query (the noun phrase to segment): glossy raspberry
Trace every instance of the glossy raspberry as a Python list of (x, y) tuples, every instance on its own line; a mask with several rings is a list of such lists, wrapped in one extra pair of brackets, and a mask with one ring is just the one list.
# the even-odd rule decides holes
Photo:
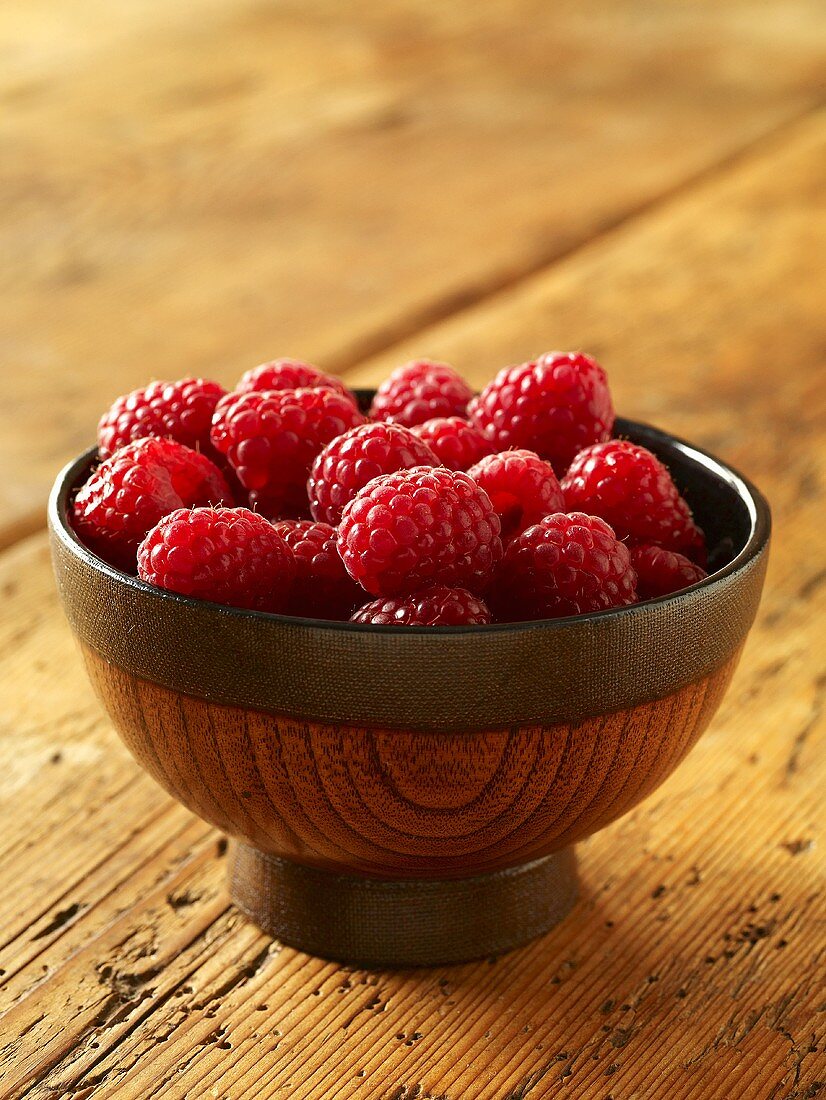
[(502, 621), (518, 621), (560, 617), (603, 610), (636, 602), (636, 574), (631, 564), (628, 548), (617, 540), (610, 526), (599, 518), (579, 513), (566, 514), (557, 513), (545, 517), (537, 524), (527, 529), (510, 543), (497, 573), (491, 595), (494, 613)]
[(464, 416), (468, 403), (472, 396), (472, 390), (453, 368), (445, 364), (423, 359), (413, 361), (396, 369), (380, 386), (374, 398), (370, 412), (371, 419), (396, 423), (410, 427), (437, 417)]
[(125, 446), (98, 466), (77, 494), (72, 506), (72, 523), (80, 539), (100, 556), (119, 568), (134, 572), (138, 545), (149, 530), (166, 514), (180, 507), (232, 501), (232, 496), (224, 477), (214, 464), (203, 455), (175, 441), (147, 437)]
[(98, 426), (98, 447), (100, 457), (105, 459), (121, 447), (140, 438), (152, 437), (173, 439), (213, 458), (210, 440), (210, 427), (215, 407), (226, 391), (218, 383), (198, 378), (186, 378), (175, 382), (156, 382), (118, 398), (100, 420)]
[(484, 601), (465, 589), (439, 585), (405, 597), (380, 598), (366, 604), (352, 615), (350, 622), (377, 625), (416, 626), (457, 626), (486, 625), (491, 622), (491, 614)]
[(245, 508), (182, 508), (167, 515), (148, 533), (138, 549), (138, 574), (147, 583), (187, 596), (245, 609), (274, 612), (286, 610), (295, 571), (292, 555), (283, 539), (265, 518)]
[(513, 450), (485, 457), (467, 472), (488, 494), (501, 521), (503, 538), (507, 540), (547, 515), (564, 509), (564, 498), (557, 478), (551, 465), (530, 450)]
[(368, 423), (357, 427), (331, 441), (316, 458), (313, 464), (307, 486), (311, 515), (336, 527), (340, 521), (344, 507), (364, 485), (380, 475), (418, 466), (440, 466), (439, 460), (430, 447), (410, 430), (400, 425), (381, 423)]
[(587, 448), (576, 457), (562, 483), (567, 509), (584, 511), (601, 517), (612, 525), (619, 538), (637, 542), (654, 542), (669, 549), (680, 550), (701, 544), (702, 536), (693, 520), (688, 504), (679, 493), (667, 468), (648, 449), (626, 440), (612, 440)]
[(353, 427), (364, 422), (364, 417), (349, 398), (330, 389), (318, 388), (229, 394), (217, 406), (214, 417), (211, 438), (218, 451), (227, 457), (240, 482), (249, 493), (250, 503), (266, 515), (276, 518), (307, 516), (309, 506), (306, 490), (307, 477), (313, 460), (328, 442)]
[(337, 535), (335, 529), (326, 523), (302, 520), (277, 521), (273, 526), (292, 552), (295, 565), (295, 576), (289, 610), (291, 614), (335, 620), (345, 620), (364, 598), (364, 592), (347, 573), (337, 549)]
[(286, 390), (305, 388), (325, 388), (339, 393), (355, 402), (355, 397), (338, 378), (328, 374), (309, 364), (296, 359), (283, 358), (270, 361), (245, 372), (235, 389), (237, 393)]
[(560, 477), (576, 454), (590, 444), (610, 438), (614, 420), (614, 412), (605, 372), (595, 360), (584, 354), (552, 352), (542, 356), (535, 361), (503, 369), (471, 403), (468, 409), (469, 418), (494, 443), (497, 451), (515, 448), (531, 449), (551, 463)]
[(419, 467), (382, 476), (366, 485), (345, 508), (339, 531), (339, 550), (350, 575), (375, 596), (407, 594), (436, 583), (467, 588), (475, 592), (484, 591), (502, 554), (499, 519), (484, 491), (464, 473), (440, 468)]
[(450, 469), (466, 471), (483, 457), (492, 453), (493, 447), (480, 431), (462, 417), (438, 417), (414, 426), (411, 430), (429, 445), (436, 455), (440, 463)]
[(640, 599), (653, 598), (670, 594), (681, 590), (705, 578), (707, 574), (704, 569), (680, 553), (667, 550), (653, 544), (641, 544), (630, 547), (630, 556), (638, 578), (637, 588)]

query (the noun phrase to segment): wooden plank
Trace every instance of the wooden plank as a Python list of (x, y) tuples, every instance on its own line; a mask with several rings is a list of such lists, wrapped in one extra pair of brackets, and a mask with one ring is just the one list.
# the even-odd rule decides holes
[(790, 0), (780, 7), (752, 0), (627, 8), (598, 0), (539, 5), (532, 0), (426, 5), (416, 2), (274, 5), (199, 0), (182, 6), (142, 0), (115, 5), (86, 0), (63, 11), (48, 0), (11, 0), (0, 13), (3, 56), (0, 181), (0, 355), (0, 540), (5, 544), (40, 526), (46, 490), (58, 465), (90, 442), (98, 414), (117, 394), (153, 378), (201, 372), (230, 383), (246, 368), (274, 354), (300, 354), (331, 368), (347, 366), (423, 325), (522, 277), (805, 111), (818, 95), (819, 13), (815, 0)]
[[(39, 932), (79, 898), (88, 906), (48, 935), (49, 971), (29, 955), (24, 928), (10, 946), (19, 968), (2, 1029), (2, 1095), (141, 1098), (210, 1095), (242, 1098), (351, 1096), (481, 1098), (554, 1094), (567, 1086), (586, 1100), (629, 1096), (787, 1098), (817, 1095), (824, 1038), (818, 978), (826, 949), (823, 916), (824, 675), (819, 617), (826, 599), (822, 562), (812, 553), (822, 521), (826, 451), (821, 400), (823, 179), (825, 119), (807, 121), (762, 154), (487, 305), (425, 333), (416, 349), (448, 356), (478, 379), (499, 363), (548, 346), (581, 343), (603, 356), (612, 371), (621, 409), (687, 432), (745, 466), (771, 498), (778, 526), (766, 599), (736, 679), (711, 729), (679, 771), (639, 809), (582, 846), (583, 896), (573, 917), (544, 939), (499, 961), (440, 970), (369, 974), (277, 949), (227, 909), (213, 833), (183, 832), (184, 812), (169, 808), (170, 844), (155, 853), (159, 829), (145, 828), (146, 806), (118, 795), (99, 844), (92, 829), (73, 839), (73, 816), (7, 853), (3, 870), (29, 886)], [(39, 537), (0, 557), (0, 581), (19, 602), (2, 623), (0, 675), (17, 719), (7, 719), (2, 785), (18, 787), (10, 803), (19, 845), (42, 805), (58, 814), (62, 796), (80, 813), (84, 798), (136, 774), (115, 738), (98, 717), (52, 596), (43, 541)], [(119, 830), (139, 830), (119, 854), (114, 893), (92, 868)], [(410, 345), (370, 366), (368, 378), (408, 352)], [(70, 852), (71, 879), (62, 874), (62, 851)], [(66, 761), (46, 766), (56, 748)]]

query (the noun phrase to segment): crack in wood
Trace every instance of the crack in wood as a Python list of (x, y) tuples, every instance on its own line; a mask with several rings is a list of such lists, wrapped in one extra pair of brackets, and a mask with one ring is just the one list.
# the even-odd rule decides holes
[[(504, 1100), (525, 1100), (544, 1079), (561, 1063), (567, 1062), (570, 1056), (567, 1051), (561, 1051), (545, 1061), (538, 1069), (530, 1073), (523, 1081), (507, 1094)], [(563, 1072), (564, 1077), (570, 1076), (570, 1073)], [(571, 1070), (570, 1064), (565, 1068)]]
[(800, 760), (808, 739), (822, 718), (824, 702), (826, 698), (826, 672), (815, 679), (815, 692), (808, 718), (796, 735), (785, 768), (785, 774), (787, 781), (799, 770)]
[(187, 888), (179, 894), (171, 893), (167, 894), (166, 900), (168, 905), (174, 910), (179, 910), (190, 906), (200, 901), (203, 895), (192, 891)]
[(219, 1004), (231, 993), (236, 989), (245, 985), (266, 968), (266, 964), (281, 951), (281, 945), (277, 943), (270, 943), (258, 952), (251, 961), (235, 973), (230, 975), (225, 981), (210, 993), (206, 1000), (194, 1004), (193, 1008), (197, 1011), (202, 1011), (209, 1005)]
[(43, 928), (37, 933), (30, 938), (32, 942), (42, 939), (68, 926), (86, 907), (83, 903), (76, 902), (64, 909), (57, 912), (52, 920)]
[[(104, 1047), (90, 1065), (84, 1069), (80, 1076), (70, 1083), (60, 1086), (68, 1091), (77, 1090), (82, 1086), (88, 1086), (90, 1073), (117, 1047), (121, 1045), (151, 1015), (161, 1009), (173, 997), (180, 986), (185, 983), (201, 963), (196, 962), (188, 972), (168, 990), (156, 998), (154, 988), (142, 990), (136, 998), (123, 1000), (123, 994), (116, 992), (111, 995), (122, 1007), (120, 1011), (116, 1011), (98, 1024), (96, 1030), (109, 1030), (128, 1019), (148, 1000), (152, 1002), (146, 1012), (138, 1012), (137, 1016), (111, 1047)], [(202, 938), (209, 929), (205, 929), (196, 939), (193, 944)], [(132, 1065), (137, 1063), (137, 1057)]]

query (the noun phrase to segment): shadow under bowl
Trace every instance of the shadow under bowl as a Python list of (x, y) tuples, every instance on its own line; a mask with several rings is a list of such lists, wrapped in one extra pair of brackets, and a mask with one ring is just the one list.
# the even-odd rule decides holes
[(290, 944), (322, 956), (375, 965), (432, 965), (500, 953), (541, 934), (565, 915), (577, 896), (573, 844), (626, 813), (671, 773), (703, 732), (720, 703), (757, 610), (767, 562), (771, 515), (765, 499), (747, 480), (707, 453), (647, 426), (619, 420), (616, 431), (649, 448), (666, 462), (708, 536), (712, 572), (707, 579), (675, 595), (588, 616), (478, 628), (394, 628), (328, 622), (233, 609), (161, 591), (108, 565), (81, 544), (67, 521), (67, 506), (96, 459), (92, 448), (60, 473), (49, 502), (49, 524), (58, 589), (95, 689), (123, 740), (141, 765), (181, 803), (234, 838), (229, 887), (234, 901), (265, 930)]

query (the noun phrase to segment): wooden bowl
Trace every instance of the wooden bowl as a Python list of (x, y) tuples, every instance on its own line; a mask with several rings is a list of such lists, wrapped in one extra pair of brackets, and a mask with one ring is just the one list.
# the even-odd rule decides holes
[(572, 845), (630, 810), (672, 772), (706, 728), (726, 689), (759, 602), (767, 560), (771, 516), (764, 498), (743, 477), (699, 449), (637, 423), (619, 421), (617, 431), (653, 450), (668, 464), (708, 535), (713, 575), (679, 594), (616, 610), (565, 619), (477, 628), (417, 629), (352, 625), (237, 610), (160, 591), (109, 566), (79, 543), (67, 521), (67, 504), (95, 461), (95, 450), (86, 452), (59, 475), (48, 506), (53, 558), (62, 601), (96, 691), (130, 751), (164, 788), (195, 813), (235, 838), (229, 879), (232, 898), (261, 927), (286, 942), (322, 956), (379, 965), (437, 964), (498, 953), (530, 940), (566, 915), (577, 893)]

